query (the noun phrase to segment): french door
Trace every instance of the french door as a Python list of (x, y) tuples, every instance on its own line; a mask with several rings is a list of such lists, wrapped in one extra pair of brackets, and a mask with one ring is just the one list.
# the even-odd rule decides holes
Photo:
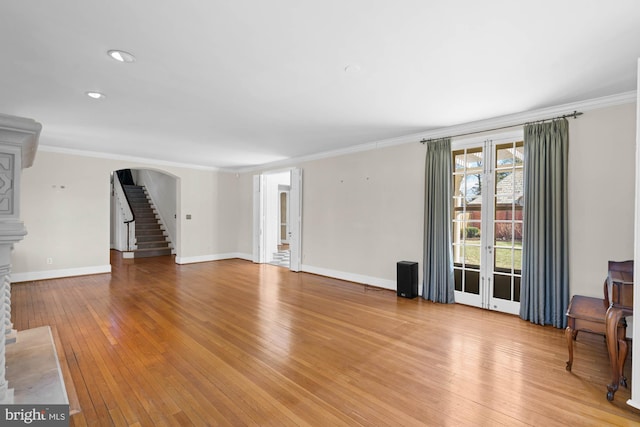
[(522, 255), (524, 155), (522, 137), (508, 135), (489, 140), (453, 145), (452, 156), (453, 207), (452, 211), (453, 231), (452, 239), (453, 249), (456, 302), (515, 314), (519, 312)]

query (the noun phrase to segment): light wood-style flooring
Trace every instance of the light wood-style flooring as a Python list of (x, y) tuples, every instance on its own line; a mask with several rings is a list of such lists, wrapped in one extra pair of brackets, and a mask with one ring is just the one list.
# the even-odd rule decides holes
[[(19, 330), (50, 324), (55, 328), (78, 396), (81, 412), (71, 417), (71, 425), (162, 426), (212, 425), (319, 426), (441, 426), (576, 426), (639, 425), (640, 412), (626, 405), (630, 391), (621, 388), (611, 403), (605, 397), (609, 373), (606, 346), (602, 337), (581, 333), (576, 344), (573, 372), (566, 372), (567, 349), (563, 330), (533, 325), (514, 316), (458, 305), (439, 305), (422, 300), (397, 298), (394, 292), (241, 260), (230, 260), (177, 266), (171, 256), (123, 261), (115, 251), (112, 255), (113, 273), (12, 285), (14, 326)], [(630, 362), (625, 369), (630, 378)]]

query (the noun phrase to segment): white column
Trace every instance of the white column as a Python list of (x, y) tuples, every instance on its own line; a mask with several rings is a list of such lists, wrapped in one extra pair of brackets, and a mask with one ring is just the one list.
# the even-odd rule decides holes
[[(0, 309), (0, 361), (3, 361), (0, 365), (0, 403), (8, 403), (12, 401), (12, 396), (9, 391), (6, 379), (5, 365), (6, 343), (6, 319), (11, 313), (6, 311), (7, 303), (7, 299), (3, 284), (2, 289), (2, 306)], [(4, 284), (4, 278), (10, 273), (10, 267), (9, 263), (4, 265), (0, 266), (0, 279)], [(10, 296), (8, 302), (10, 307)]]
[(16, 342), (17, 331), (13, 328), (13, 324), (11, 318), (11, 281), (10, 270), (9, 273), (4, 276), (3, 282), (5, 299), (4, 300), (6, 312), (5, 315), (5, 334), (6, 344), (10, 344)]
[[(5, 364), (6, 346), (6, 339), (5, 334), (6, 328), (4, 320), (4, 316), (7, 314), (3, 302), (3, 306), (0, 310), (0, 314), (3, 318), (0, 324), (0, 361), (3, 361), (0, 365), (0, 403), (8, 403), (12, 401), (12, 396), (9, 396), (8, 384), (6, 380)], [(0, 271), (0, 275), (8, 274), (9, 266), (3, 266)]]

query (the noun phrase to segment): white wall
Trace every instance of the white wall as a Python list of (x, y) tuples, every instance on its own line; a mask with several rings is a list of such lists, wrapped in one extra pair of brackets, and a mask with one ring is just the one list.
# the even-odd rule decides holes
[(302, 263), (305, 269), (322, 272), (326, 270), (354, 274), (363, 278), (366, 283), (395, 288), (396, 272), (396, 262), (404, 260), (421, 262), (424, 198), (424, 166), (425, 146), (415, 143), (351, 154), (339, 157), (314, 161), (299, 166), (304, 170), (303, 191)]
[[(360, 152), (336, 157), (301, 163), (294, 165), (303, 169), (302, 244), (302, 270), (395, 289), (396, 262), (404, 260), (421, 262), (425, 146), (417, 143)], [(249, 215), (240, 218), (240, 228), (251, 230), (251, 175), (258, 172), (242, 174), (239, 184), (242, 209), (248, 211)], [(240, 250), (251, 250), (251, 235), (243, 232)]]
[(602, 297), (602, 286), (607, 273), (607, 260), (624, 260), (633, 259), (634, 202), (635, 192), (635, 103), (610, 108), (590, 111), (577, 120), (570, 119), (569, 138), (569, 252), (571, 293), (597, 297)]
[(254, 173), (240, 173), (236, 175), (235, 186), (235, 199), (237, 212), (235, 218), (237, 222), (236, 237), (237, 248), (238, 252), (250, 255), (248, 259), (252, 259), (253, 247), (253, 177)]
[[(109, 271), (110, 225), (110, 172), (125, 168), (163, 170), (179, 179), (180, 185), (177, 191), (178, 207), (177, 235), (176, 244), (177, 260), (183, 263), (218, 259), (236, 251), (237, 241), (228, 238), (229, 231), (219, 229), (225, 227), (235, 230), (236, 224), (219, 224), (218, 217), (224, 209), (218, 205), (217, 195), (225, 192), (219, 189), (219, 180), (232, 174), (212, 170), (159, 166), (142, 163), (58, 153), (40, 150), (36, 156), (34, 165), (23, 172), (23, 193), (21, 203), (22, 218), (29, 234), (15, 249), (12, 257), (14, 282), (20, 281)], [(186, 214), (192, 214), (192, 220), (186, 220)], [(52, 264), (46, 264), (47, 258), (52, 258)]]
[[(241, 199), (244, 195), (238, 191), (240, 179), (240, 175), (236, 173), (229, 173), (219, 172), (216, 176), (213, 197), (217, 208), (214, 214), (215, 240), (218, 254), (223, 254), (223, 257), (235, 257), (252, 260), (252, 227), (242, 227), (240, 218), (247, 216), (251, 225), (252, 209), (252, 190), (250, 189), (248, 193), (249, 200), (248, 207), (248, 212), (242, 209)], [(249, 243), (249, 249), (240, 247), (238, 239), (242, 235), (246, 235)], [(251, 175), (247, 178), (251, 181)]]

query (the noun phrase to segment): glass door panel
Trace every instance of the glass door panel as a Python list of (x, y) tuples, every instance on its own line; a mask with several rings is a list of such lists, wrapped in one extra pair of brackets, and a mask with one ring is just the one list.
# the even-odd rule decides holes
[(517, 314), (519, 310), (519, 303), (522, 254), (522, 223), (523, 177), (524, 158), (523, 153), (523, 141), (495, 145), (495, 162), (493, 166), (494, 195), (493, 212), (493, 245), (494, 249), (491, 293), (489, 302), (490, 308)]
[(482, 214), (484, 177), (484, 151), (482, 146), (473, 148), (454, 151), (452, 156), (453, 162), (453, 247), (456, 300), (463, 303), (478, 306), (482, 305), (481, 292), (481, 285), (482, 227)]

